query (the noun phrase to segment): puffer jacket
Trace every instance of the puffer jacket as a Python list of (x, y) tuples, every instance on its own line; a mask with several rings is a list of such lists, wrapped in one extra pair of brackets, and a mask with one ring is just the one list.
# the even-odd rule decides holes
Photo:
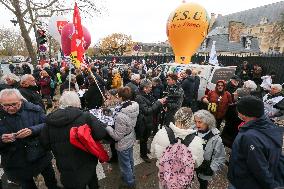
[[(215, 172), (221, 169), (225, 162), (226, 155), (224, 146), (222, 142), (222, 140), (220, 136), (220, 131), (216, 128), (214, 128), (211, 130), (214, 136), (208, 140), (208, 141), (205, 147), (204, 154), (204, 160), (209, 160), (211, 159), (211, 163), (210, 165), (211, 169)], [(212, 178), (211, 176), (207, 176), (200, 173), (199, 172), (198, 177), (204, 180), (211, 180)], [(198, 133), (198, 137), (199, 135), (202, 139), (202, 134)]]
[(106, 128), (110, 136), (116, 141), (115, 146), (116, 150), (118, 151), (122, 151), (127, 149), (133, 146), (136, 140), (135, 132), (134, 130), (139, 112), (139, 106), (137, 102), (131, 101), (127, 101), (122, 103), (122, 108), (118, 111), (114, 117), (114, 121), (115, 123), (114, 128), (113, 128), (109, 126)]
[(64, 187), (73, 188), (82, 188), (90, 182), (96, 172), (96, 168), (98, 161), (96, 157), (74, 146), (70, 142), (70, 129), (73, 127), (79, 127), (80, 125), (87, 124), (91, 127), (92, 135), (94, 140), (100, 140), (104, 138), (107, 134), (105, 129), (105, 125), (92, 115), (90, 113), (81, 111), (79, 108), (72, 107), (68, 107), (64, 109), (59, 109), (54, 112), (50, 113), (47, 117), (46, 122), (47, 126), (43, 130), (41, 133), (41, 140), (46, 149), (51, 149), (56, 159), (56, 163), (60, 173), (60, 178), (62, 183)]
[[(170, 144), (166, 129), (163, 127), (164, 128), (160, 129), (154, 137), (151, 146), (151, 152), (152, 156), (158, 159), (156, 165), (158, 165), (159, 160), (165, 150)], [(196, 136), (189, 145), (188, 148), (192, 153), (193, 159), (195, 162), (195, 166), (196, 168), (200, 166), (203, 161), (203, 153), (204, 155), (203, 148), (203, 141), (200, 137)], [(196, 130), (190, 129), (181, 129), (177, 127), (172, 123), (168, 126), (172, 129), (176, 137), (183, 139), (188, 135), (194, 133), (196, 133)]]

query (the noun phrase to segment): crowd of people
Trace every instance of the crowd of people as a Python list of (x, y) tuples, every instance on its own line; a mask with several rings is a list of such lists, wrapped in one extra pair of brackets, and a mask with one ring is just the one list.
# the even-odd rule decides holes
[[(216, 172), (228, 165), (229, 189), (250, 189), (254, 188), (273, 189), (284, 185), (283, 129), (274, 123), (275, 119), (284, 115), (284, 97), (281, 84), (273, 83), (273, 73), (263, 76), (261, 67), (257, 64), (251, 68), (246, 61), (229, 81), (217, 80), (215, 90), (207, 91), (202, 98), (198, 100), (198, 92), (200, 85), (200, 77), (197, 70), (186, 69), (179, 74), (171, 72), (165, 73), (160, 69), (145, 69), (145, 63), (135, 61), (118, 68), (114, 62), (105, 62), (97, 61), (89, 64), (89, 69), (83, 68), (78, 69), (67, 66), (62, 66), (56, 62), (36, 66), (32, 74), (31, 69), (22, 69), (21, 74), (12, 69), (10, 73), (1, 77), (0, 90), (0, 132), (1, 138), (0, 145), (1, 163), (9, 180), (19, 185), (24, 189), (37, 189), (33, 177), (42, 174), (48, 189), (59, 189), (51, 159), (55, 159), (61, 182), (66, 189), (99, 189), (96, 167), (99, 159), (92, 154), (75, 147), (70, 142), (70, 129), (87, 124), (91, 129), (91, 136), (96, 141), (107, 141), (105, 145), (110, 144), (111, 152), (110, 164), (118, 162), (121, 173), (121, 182), (118, 188), (135, 188), (136, 180), (134, 169), (133, 146), (139, 140), (140, 156), (145, 163), (151, 163), (150, 154), (157, 160), (159, 187), (163, 189), (172, 188), (174, 185), (181, 189), (190, 188), (193, 174), (197, 176), (201, 189), (208, 189), (208, 183)], [(91, 113), (92, 109), (100, 109), (114, 119), (112, 124), (107, 124)], [(231, 149), (229, 162), (226, 159), (225, 146)], [(186, 162), (180, 154), (188, 154)], [(178, 147), (174, 148), (175, 143)]]

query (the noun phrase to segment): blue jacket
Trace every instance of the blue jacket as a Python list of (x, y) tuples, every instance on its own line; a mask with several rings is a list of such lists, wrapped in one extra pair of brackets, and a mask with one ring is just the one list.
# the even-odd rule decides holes
[(232, 153), (230, 159), (230, 163), (228, 173), (228, 178), (231, 183), (238, 189), (272, 189), (277, 188), (278, 184), (275, 180), (275, 173), (277, 169), (278, 163), (281, 152), (283, 136), (281, 135), (280, 128), (274, 124), (266, 117), (262, 116), (261, 118), (248, 122), (240, 128), (240, 130), (233, 144), (232, 149)]
[(52, 154), (48, 153), (44, 156), (38, 160), (34, 162), (28, 162), (26, 158), (25, 143), (26, 140), (33, 137), (37, 137), (44, 126), (45, 118), (46, 117), (41, 107), (33, 104), (29, 102), (24, 101), (20, 110), (15, 114), (9, 114), (5, 112), (1, 112), (0, 129), (0, 137), (3, 134), (15, 133), (20, 130), (26, 128), (30, 128), (32, 131), (32, 135), (24, 139), (16, 139), (16, 141), (11, 143), (4, 143), (0, 139), (0, 151), (3, 168), (9, 179), (14, 180), (18, 180), (30, 178), (38, 174), (47, 166), (51, 159), (51, 155)]

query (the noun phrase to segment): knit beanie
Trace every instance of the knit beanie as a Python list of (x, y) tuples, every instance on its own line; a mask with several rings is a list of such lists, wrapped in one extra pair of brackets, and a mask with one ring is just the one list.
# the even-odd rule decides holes
[(246, 97), (242, 97), (237, 103), (237, 111), (245, 116), (250, 117), (254, 117), (258, 118), (264, 115), (264, 105), (263, 101), (256, 97), (252, 96), (244, 96)]

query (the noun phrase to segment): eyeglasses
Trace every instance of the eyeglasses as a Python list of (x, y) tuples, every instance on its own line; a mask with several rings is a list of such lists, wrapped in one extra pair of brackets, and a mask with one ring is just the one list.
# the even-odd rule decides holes
[(224, 85), (217, 85), (217, 87), (224, 87)]
[(19, 102), (15, 102), (13, 103), (5, 104), (1, 104), (2, 107), (5, 108), (13, 107), (14, 109), (18, 104), (19, 106)]

